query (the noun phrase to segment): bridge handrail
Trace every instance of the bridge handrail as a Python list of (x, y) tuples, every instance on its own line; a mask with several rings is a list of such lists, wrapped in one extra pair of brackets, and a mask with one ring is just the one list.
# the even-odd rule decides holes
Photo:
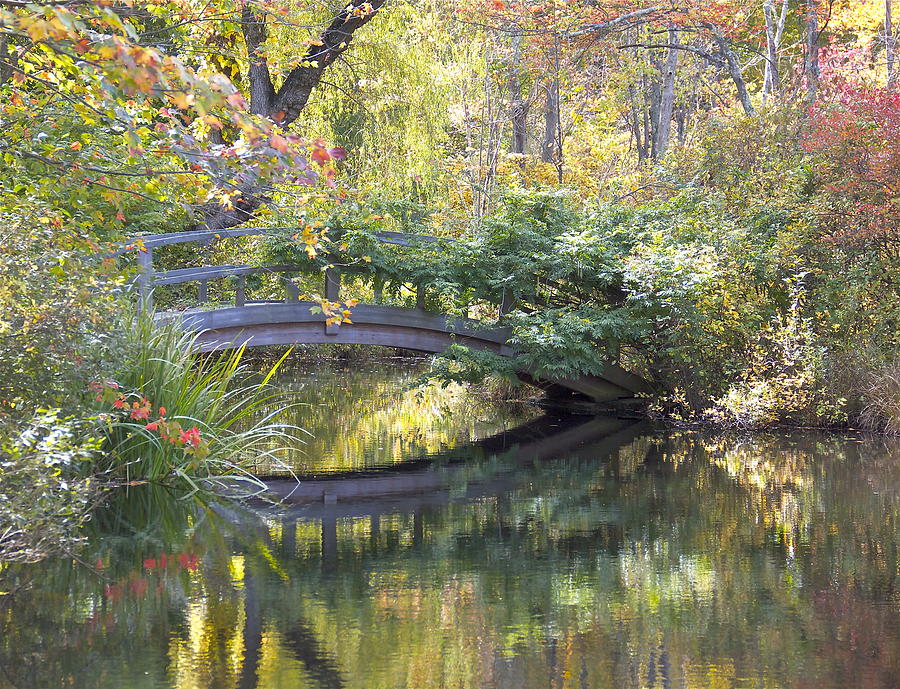
[[(285, 273), (310, 272), (302, 265), (274, 265), (266, 266), (232, 265), (205, 266), (165, 271), (155, 271), (153, 265), (153, 249), (160, 247), (183, 243), (208, 242), (237, 237), (281, 233), (297, 233), (298, 227), (246, 227), (218, 230), (199, 230), (138, 236), (130, 239), (116, 251), (114, 255), (123, 255), (136, 250), (138, 269), (136, 280), (140, 297), (140, 308), (153, 308), (152, 285), (171, 285), (192, 282), (200, 282), (200, 303), (206, 303), (206, 281), (229, 277), (240, 277), (236, 302), (244, 304), (244, 278), (248, 275), (263, 273)], [(377, 239), (386, 244), (401, 246), (410, 246), (414, 243), (434, 244), (446, 239), (434, 236), (383, 230), (375, 233)], [(332, 267), (325, 271), (325, 293), (328, 300), (337, 301), (342, 272), (366, 272), (344, 265), (340, 270)], [(424, 308), (424, 287), (418, 285), (417, 308)], [(291, 298), (296, 298), (296, 290), (285, 284)]]
[[(115, 254), (120, 255), (133, 250), (138, 243), (148, 249), (183, 243), (204, 242), (237, 237), (297, 232), (299, 228), (281, 227), (250, 227), (218, 230), (202, 230), (144, 235), (130, 238)], [(434, 243), (446, 239), (440, 237), (392, 231), (378, 231), (374, 235), (384, 243), (401, 246), (409, 246), (412, 241), (419, 241), (427, 243)]]

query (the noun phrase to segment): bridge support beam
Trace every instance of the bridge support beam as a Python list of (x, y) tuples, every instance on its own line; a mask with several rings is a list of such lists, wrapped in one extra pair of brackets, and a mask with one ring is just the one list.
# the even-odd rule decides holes
[[(336, 268), (327, 268), (324, 273), (325, 289), (325, 297), (328, 302), (336, 302), (340, 301), (341, 280), (342, 278), (340, 269)], [(326, 336), (335, 336), (339, 333), (340, 324), (326, 324), (325, 329)]]
[(328, 301), (335, 302), (340, 301), (341, 277), (341, 271), (337, 268), (329, 268), (324, 271), (325, 287), (325, 297)]
[(152, 283), (153, 279), (153, 252), (152, 248), (145, 248), (142, 250), (138, 250), (137, 255), (138, 271), (137, 280), (139, 295), (139, 310), (153, 311), (153, 305)]
[(286, 292), (285, 302), (288, 303), (298, 302), (300, 293), (297, 287), (289, 277), (282, 278), (282, 283)]
[(517, 306), (515, 298), (508, 290), (504, 289), (503, 294), (499, 308), (499, 316), (502, 318), (512, 312)]
[(246, 304), (246, 276), (241, 275), (237, 279), (235, 286), (235, 306), (242, 307)]
[(382, 276), (376, 274), (373, 279), (373, 292), (374, 302), (377, 306), (383, 303), (383, 296), (384, 280)]

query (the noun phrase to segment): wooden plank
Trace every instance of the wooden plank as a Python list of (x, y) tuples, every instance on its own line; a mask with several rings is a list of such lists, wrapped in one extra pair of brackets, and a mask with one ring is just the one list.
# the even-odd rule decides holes
[[(223, 349), (247, 343), (253, 346), (300, 343), (316, 344), (333, 343), (395, 347), (427, 352), (442, 352), (454, 342), (511, 357), (515, 353), (506, 344), (510, 336), (508, 328), (478, 328), (476, 323), (416, 310), (382, 306), (358, 306), (353, 309), (353, 324), (326, 332), (323, 315), (310, 312), (313, 302), (294, 302), (289, 304), (269, 303), (179, 314), (161, 314), (161, 318), (180, 318), (187, 329), (201, 331), (199, 342), (205, 350)], [(586, 376), (575, 379), (548, 379), (547, 383), (579, 392), (600, 402), (630, 396), (647, 390), (645, 381), (610, 362), (602, 376)]]
[(331, 333), (327, 333), (322, 321), (273, 325), (269, 324), (208, 330), (199, 333), (197, 342), (203, 351), (215, 351), (233, 348), (245, 344), (249, 346), (261, 346), (295, 344), (340, 344), (378, 346), (406, 349), (429, 353), (441, 353), (454, 343), (470, 346), (474, 349), (492, 351), (499, 354), (500, 346), (496, 343), (478, 338), (470, 338), (440, 331), (432, 331), (385, 324), (363, 324), (355, 323), (337, 328)]
[(243, 307), (246, 303), (246, 276), (244, 275), (239, 276), (235, 286), (235, 307)]
[[(278, 265), (259, 266), (239, 265), (227, 265), (178, 269), (153, 273), (154, 284), (165, 285), (177, 284), (205, 279), (211, 280), (235, 276), (244, 276), (256, 274), (297, 273), (315, 272), (317, 268), (304, 266), (282, 264)], [(365, 268), (345, 267), (340, 270), (347, 272), (358, 272), (363, 273), (368, 272)]]
[[(251, 304), (241, 308), (229, 307), (206, 311), (202, 310), (160, 314), (161, 318), (181, 317), (191, 329), (198, 330), (289, 324), (310, 322), (323, 323), (326, 318), (320, 313), (312, 313), (311, 308), (318, 305), (314, 302), (304, 301), (289, 303), (274, 302)], [(509, 339), (511, 332), (506, 328), (484, 328), (476, 321), (454, 318), (438, 314), (390, 306), (358, 305), (352, 309), (352, 319), (354, 324), (388, 325), (456, 334), (502, 345)]]

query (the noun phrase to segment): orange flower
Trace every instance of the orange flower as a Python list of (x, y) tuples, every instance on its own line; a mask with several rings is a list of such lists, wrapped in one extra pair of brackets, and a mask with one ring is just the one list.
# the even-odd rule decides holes
[(179, 441), (184, 444), (189, 444), (196, 448), (200, 442), (200, 432), (198, 427), (194, 426), (188, 430), (180, 432)]

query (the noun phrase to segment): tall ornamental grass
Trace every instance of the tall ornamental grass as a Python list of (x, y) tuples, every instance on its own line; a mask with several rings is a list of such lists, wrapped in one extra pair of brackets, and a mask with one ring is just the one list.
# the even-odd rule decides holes
[(284, 355), (264, 376), (255, 375), (242, 363), (243, 347), (221, 353), (204, 354), (198, 349), (196, 334), (183, 332), (177, 320), (159, 322), (147, 315), (129, 317), (123, 325), (120, 361), (110, 367), (115, 376), (91, 384), (92, 401), (100, 410), (105, 435), (98, 469), (112, 478), (132, 484), (147, 482), (188, 488), (192, 492), (211, 481), (242, 481), (262, 487), (247, 469), (261, 461), (277, 463), (282, 449), (296, 442), (298, 428), (276, 421), (285, 408), (270, 380), (288, 354)]

